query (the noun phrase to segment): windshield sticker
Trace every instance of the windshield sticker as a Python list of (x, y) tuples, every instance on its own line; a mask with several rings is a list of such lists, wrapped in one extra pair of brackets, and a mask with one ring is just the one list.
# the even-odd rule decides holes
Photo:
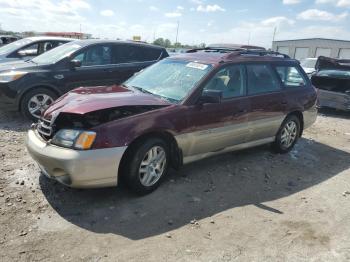
[(193, 62), (191, 62), (187, 64), (186, 67), (194, 68), (197, 69), (204, 70), (209, 66), (204, 64)]

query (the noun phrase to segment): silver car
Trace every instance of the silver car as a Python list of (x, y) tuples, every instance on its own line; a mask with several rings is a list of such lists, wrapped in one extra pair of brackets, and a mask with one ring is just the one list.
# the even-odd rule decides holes
[(28, 37), (30, 38), (25, 38), (0, 47), (0, 63), (2, 63), (19, 60), (26, 60), (31, 59), (37, 56), (58, 46), (74, 40), (69, 38), (47, 37)]

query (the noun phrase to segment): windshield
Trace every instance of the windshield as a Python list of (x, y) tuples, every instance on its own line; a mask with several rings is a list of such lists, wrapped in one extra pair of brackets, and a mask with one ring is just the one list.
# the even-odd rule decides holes
[(178, 61), (169, 59), (165, 59), (144, 70), (124, 83), (128, 87), (132, 87), (148, 93), (156, 95), (171, 101), (177, 103), (184, 99), (186, 96), (205, 75), (209, 72), (212, 67), (211, 65), (185, 61)]
[(32, 40), (28, 39), (23, 39), (16, 41), (6, 45), (0, 48), (0, 55), (7, 54), (12, 52), (32, 42)]
[(67, 57), (77, 50), (81, 48), (81, 45), (80, 45), (76, 43), (72, 42), (70, 43), (64, 44), (40, 55), (32, 59), (33, 62), (39, 64), (52, 64), (57, 62), (66, 57)]
[(318, 59), (305, 59), (301, 61), (301, 66), (305, 68), (315, 68), (315, 67), (317, 60)]

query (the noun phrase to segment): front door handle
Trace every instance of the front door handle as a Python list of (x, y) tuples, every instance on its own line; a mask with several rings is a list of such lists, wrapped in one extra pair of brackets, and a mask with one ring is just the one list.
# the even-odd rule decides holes
[(287, 105), (289, 103), (286, 101), (281, 101), (282, 106), (283, 105)]

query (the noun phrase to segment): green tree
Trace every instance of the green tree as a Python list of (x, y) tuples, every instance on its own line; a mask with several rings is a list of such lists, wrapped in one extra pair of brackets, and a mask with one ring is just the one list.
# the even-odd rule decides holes
[(165, 42), (163, 38), (159, 38), (155, 40), (154, 40), (153, 44), (156, 45), (165, 47), (163, 46), (165, 46)]
[(181, 48), (182, 46), (183, 45), (179, 42), (175, 42), (177, 43), (174, 43), (174, 48)]
[(168, 48), (171, 47), (171, 41), (169, 39), (165, 39), (164, 42), (164, 47)]

